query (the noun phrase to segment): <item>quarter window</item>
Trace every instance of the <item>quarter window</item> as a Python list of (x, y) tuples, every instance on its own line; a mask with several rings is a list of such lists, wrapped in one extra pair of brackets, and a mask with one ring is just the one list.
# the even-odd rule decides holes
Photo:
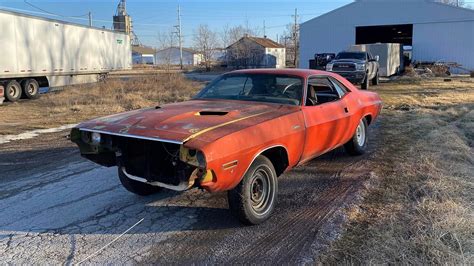
[(307, 95), (306, 106), (312, 106), (339, 100), (342, 96), (335, 86), (333, 82), (330, 81), (328, 77), (322, 76), (311, 78), (308, 81)]
[(331, 77), (330, 79), (333, 84), (335, 88), (338, 92), (341, 98), (349, 91), (343, 84), (334, 78)]

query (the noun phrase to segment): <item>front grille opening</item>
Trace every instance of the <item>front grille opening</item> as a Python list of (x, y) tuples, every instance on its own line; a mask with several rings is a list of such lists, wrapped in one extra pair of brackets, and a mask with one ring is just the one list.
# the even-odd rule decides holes
[(124, 166), (129, 174), (147, 179), (149, 181), (157, 181), (171, 185), (178, 185), (183, 181), (187, 181), (195, 168), (183, 162), (179, 158), (179, 153), (180, 145), (156, 141), (145, 140), (121, 137), (117, 137), (118, 139), (113, 142), (117, 143), (122, 155), (118, 158), (120, 166)]

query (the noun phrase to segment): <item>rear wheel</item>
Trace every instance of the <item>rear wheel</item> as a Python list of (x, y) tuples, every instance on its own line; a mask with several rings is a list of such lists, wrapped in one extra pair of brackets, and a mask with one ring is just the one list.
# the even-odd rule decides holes
[(24, 96), (25, 96), (30, 99), (35, 99), (39, 97), (39, 86), (38, 82), (34, 79), (28, 79), (26, 80), (25, 80), (21, 83)]
[(260, 224), (269, 218), (275, 206), (278, 188), (277, 177), (274, 167), (271, 162), (267, 157), (261, 155), (256, 158), (254, 162), (248, 170), (239, 184), (232, 190), (228, 192), (228, 201), (231, 212), (244, 224), (251, 225)]
[(13, 102), (17, 101), (21, 98), (22, 92), (22, 90), (20, 85), (16, 80), (13, 80), (9, 81), (5, 88), (5, 98), (10, 101)]
[(379, 75), (378, 70), (375, 76), (372, 80), (372, 85), (378, 85), (379, 83)]
[(366, 90), (370, 89), (369, 88), (369, 84), (368, 75), (367, 73), (361, 85), (361, 89)]
[(367, 146), (368, 138), (367, 133), (367, 129), (368, 127), (367, 122), (365, 118), (362, 118), (360, 121), (355, 133), (354, 134), (350, 141), (347, 142), (344, 146), (345, 150), (351, 155), (361, 155), (365, 153)]
[(135, 194), (143, 196), (154, 194), (160, 191), (161, 189), (160, 187), (149, 185), (145, 183), (134, 180), (127, 177), (122, 168), (123, 167), (118, 166), (118, 172), (119, 178), (123, 186), (129, 191)]

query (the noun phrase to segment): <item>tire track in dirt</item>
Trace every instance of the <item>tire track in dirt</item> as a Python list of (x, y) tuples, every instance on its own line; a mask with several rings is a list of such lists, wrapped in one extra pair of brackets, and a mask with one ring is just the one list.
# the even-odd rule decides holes
[[(271, 264), (296, 263), (297, 255), (301, 252), (304, 246), (310, 245), (320, 227), (339, 207), (346, 199), (347, 195), (356, 190), (357, 181), (343, 181), (319, 195), (318, 200), (319, 206), (305, 206), (305, 210), (294, 216), (294, 218), (278, 225), (278, 231), (273, 232), (253, 243), (243, 252), (239, 252), (230, 260), (225, 262), (233, 264), (245, 262), (250, 264), (255, 263), (262, 263), (262, 255), (271, 260), (263, 262)], [(286, 246), (281, 246), (279, 250), (275, 252), (275, 247), (282, 243)], [(284, 248), (284, 252), (278, 252), (282, 248)]]

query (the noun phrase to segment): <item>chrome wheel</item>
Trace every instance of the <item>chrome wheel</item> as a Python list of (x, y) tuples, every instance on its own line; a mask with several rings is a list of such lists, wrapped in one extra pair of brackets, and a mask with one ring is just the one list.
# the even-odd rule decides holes
[(365, 131), (365, 127), (364, 122), (365, 121), (361, 120), (356, 130), (356, 139), (359, 146), (364, 146), (366, 138), (365, 137), (366, 132)]

